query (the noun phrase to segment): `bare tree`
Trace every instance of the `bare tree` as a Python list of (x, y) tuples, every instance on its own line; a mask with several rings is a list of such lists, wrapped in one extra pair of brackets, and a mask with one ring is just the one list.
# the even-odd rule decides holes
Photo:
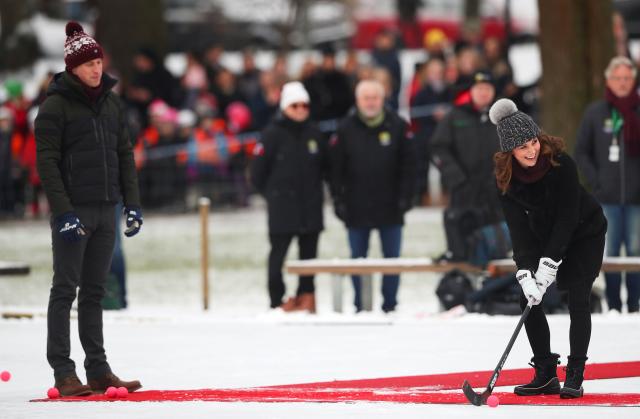
[(538, 0), (540, 27), (540, 46), (542, 62), (542, 125), (547, 132), (564, 138), (569, 148), (573, 149), (577, 127), (587, 104), (593, 100), (602, 97), (604, 89), (603, 72), (614, 51), (612, 31), (612, 8), (611, 1), (595, 0)]
[(96, 37), (112, 59), (114, 65), (126, 82), (131, 71), (131, 61), (136, 50), (143, 46), (153, 48), (161, 57), (167, 51), (167, 32), (164, 17), (164, 2), (155, 0), (92, 0), (98, 12), (98, 17), (96, 23)]
[(17, 30), (21, 21), (28, 18), (32, 11), (29, 3), (23, 0), (2, 0), (0, 3), (0, 70), (11, 69), (15, 69), (30, 64), (36, 59), (39, 54), (39, 48), (37, 40), (33, 34), (23, 31)]

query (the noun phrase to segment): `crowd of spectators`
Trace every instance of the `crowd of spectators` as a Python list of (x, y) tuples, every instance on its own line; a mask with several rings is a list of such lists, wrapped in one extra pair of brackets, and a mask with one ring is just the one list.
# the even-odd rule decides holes
[[(131, 76), (116, 87), (129, 109), (129, 125), (133, 137), (143, 205), (148, 210), (183, 211), (194, 207), (198, 195), (211, 197), (215, 206), (247, 206), (251, 192), (247, 175), (248, 164), (261, 131), (279, 111), (278, 106), (282, 85), (293, 80), (301, 81), (310, 95), (311, 117), (328, 136), (354, 105), (354, 87), (361, 79), (376, 79), (385, 86), (385, 105), (397, 111), (401, 102), (409, 105), (412, 125), (416, 138), (419, 169), (415, 203), (429, 204), (429, 140), (435, 126), (453, 105), (468, 101), (472, 75), (480, 69), (490, 70), (496, 82), (496, 96), (518, 97), (518, 89), (511, 78), (511, 70), (499, 40), (492, 38), (483, 41), (451, 43), (441, 31), (434, 29), (424, 35), (424, 62), (417, 64), (411, 80), (403, 80), (397, 38), (392, 30), (384, 30), (376, 37), (374, 49), (368, 52), (350, 50), (338, 51), (331, 45), (324, 45), (316, 52), (308, 54), (297, 73), (291, 75), (288, 54), (276, 54), (269, 68), (257, 68), (255, 51), (249, 47), (242, 52), (242, 70), (233, 71), (223, 65), (224, 49), (219, 45), (212, 45), (203, 51), (190, 51), (185, 54), (184, 72), (178, 76), (170, 72), (159, 55), (150, 48), (138, 48), (131, 63)], [(0, 213), (3, 217), (40, 216), (46, 212), (36, 169), (32, 122), (44, 97), (52, 72), (43, 81), (37, 96), (31, 100), (25, 97), (20, 83), (9, 80), (4, 83), (8, 98), (0, 108)], [(118, 79), (118, 75), (105, 58), (105, 69)]]

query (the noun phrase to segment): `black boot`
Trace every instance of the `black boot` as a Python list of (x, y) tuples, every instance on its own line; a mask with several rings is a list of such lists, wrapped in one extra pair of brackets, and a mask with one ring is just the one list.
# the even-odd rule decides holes
[(533, 357), (530, 364), (535, 370), (535, 375), (533, 380), (528, 384), (518, 386), (514, 388), (514, 394), (522, 396), (526, 396), (546, 394), (556, 394), (560, 393), (560, 386), (556, 371), (558, 363), (559, 355), (553, 353), (545, 357)]
[(578, 398), (582, 397), (584, 391), (582, 385), (584, 377), (584, 361), (574, 361), (570, 358), (565, 369), (566, 373), (566, 377), (563, 388), (560, 391), (560, 397), (565, 399), (570, 398)]

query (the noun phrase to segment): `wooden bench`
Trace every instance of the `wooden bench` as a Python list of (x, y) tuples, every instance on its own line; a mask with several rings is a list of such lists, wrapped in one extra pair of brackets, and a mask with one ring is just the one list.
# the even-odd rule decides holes
[(289, 261), (286, 264), (286, 271), (291, 274), (302, 275), (314, 275), (320, 273), (327, 273), (332, 274), (332, 305), (335, 312), (343, 312), (343, 277), (349, 275), (362, 275), (362, 309), (370, 312), (373, 307), (373, 287), (371, 275), (375, 273), (386, 274), (399, 274), (407, 272), (436, 272), (442, 273), (457, 269), (466, 272), (479, 274), (483, 272), (480, 268), (464, 262), (438, 263), (429, 258), (361, 258), (359, 259), (316, 259)]
[[(332, 305), (335, 312), (343, 312), (343, 277), (350, 275), (362, 275), (362, 310), (371, 311), (373, 307), (373, 287), (371, 275), (376, 273), (385, 274), (399, 274), (407, 272), (429, 272), (444, 273), (455, 269), (474, 274), (484, 274), (488, 276), (498, 276), (517, 271), (513, 259), (502, 259), (490, 261), (486, 270), (464, 262), (448, 262), (438, 263), (429, 258), (363, 258), (359, 259), (318, 259), (287, 261), (286, 270), (289, 274), (302, 275), (313, 275), (321, 273), (327, 273), (332, 274)], [(602, 272), (640, 271), (640, 257), (605, 257), (603, 261)]]
[[(601, 272), (615, 272), (640, 271), (640, 257), (604, 257)], [(516, 271), (516, 267), (515, 262), (511, 259), (498, 259), (490, 262), (487, 269), (489, 274), (492, 276), (498, 276)]]
[(26, 264), (18, 262), (0, 261), (0, 275), (26, 275), (30, 273), (30, 266)]

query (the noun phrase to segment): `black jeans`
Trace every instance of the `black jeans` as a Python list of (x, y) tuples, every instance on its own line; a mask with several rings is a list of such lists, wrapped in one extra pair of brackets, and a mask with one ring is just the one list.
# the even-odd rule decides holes
[[(270, 307), (274, 308), (282, 305), (282, 299), (285, 293), (285, 286), (282, 273), (282, 267), (289, 247), (294, 237), (297, 237), (299, 250), (299, 259), (312, 259), (316, 257), (319, 237), (319, 232), (311, 232), (313, 233), (295, 234), (291, 233), (279, 234), (269, 234), (269, 237), (271, 246), (268, 263), (268, 287), (270, 299)], [(313, 274), (308, 276), (300, 276), (296, 295), (307, 293), (312, 293), (315, 291)]]
[[(594, 280), (576, 281), (570, 285), (568, 291), (568, 304), (570, 320), (569, 340), (570, 344), (569, 362), (583, 363), (587, 360), (587, 354), (591, 333), (591, 325), (590, 298), (592, 285)], [(530, 345), (535, 357), (543, 358), (551, 355), (549, 326), (541, 304), (532, 307), (528, 317), (525, 322), (525, 327)], [(526, 306), (527, 302), (523, 294), (521, 294), (520, 305), (523, 310)]]
[(110, 204), (75, 206), (76, 214), (85, 228), (86, 234), (80, 241), (73, 243), (66, 242), (59, 236), (52, 219), (53, 267), (54, 273), (48, 308), (47, 358), (54, 371), (55, 378), (60, 379), (75, 373), (75, 363), (70, 357), (70, 312), (78, 287), (78, 320), (79, 336), (85, 355), (84, 365), (88, 379), (97, 378), (110, 371), (103, 345), (103, 330), (101, 301), (105, 294), (104, 288), (114, 249), (115, 231), (114, 205)]

